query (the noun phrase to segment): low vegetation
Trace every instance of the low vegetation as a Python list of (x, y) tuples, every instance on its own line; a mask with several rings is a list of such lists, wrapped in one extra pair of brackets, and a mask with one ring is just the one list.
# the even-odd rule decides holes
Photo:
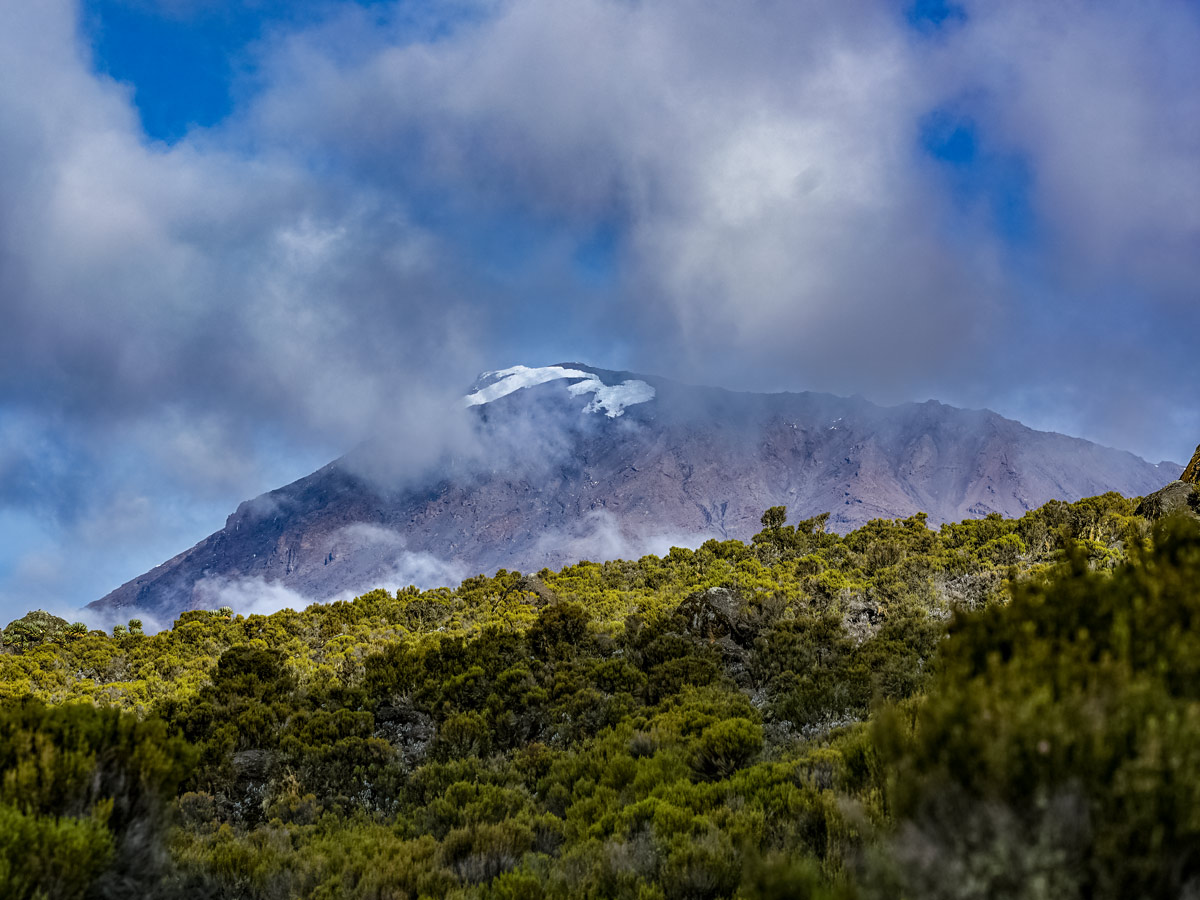
[(469, 579), (455, 589), (374, 591), (353, 601), (264, 616), (194, 610), (153, 636), (134, 623), (108, 635), (35, 613), (6, 627), (0, 662), (0, 893), (7, 897), (392, 898), (825, 898), (1168, 897), (1200, 890), (1200, 527), (1172, 517), (1151, 526), (1124, 497), (1110, 494), (1072, 504), (1052, 503), (1013, 521), (993, 516), (930, 530), (923, 516), (873, 523), (844, 537), (826, 532), (824, 516), (788, 525), (783, 507), (769, 509), (753, 542), (716, 541), (663, 556)]

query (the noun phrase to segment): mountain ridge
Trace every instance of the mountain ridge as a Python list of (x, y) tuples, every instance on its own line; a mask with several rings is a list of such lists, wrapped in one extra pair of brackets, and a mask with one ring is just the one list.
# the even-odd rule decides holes
[(934, 400), (890, 406), (814, 392), (755, 393), (686, 385), (666, 378), (565, 363), (538, 369), (518, 367), (482, 375), (469, 397), (487, 388), (489, 398), (466, 409), (478, 445), (461, 460), (448, 458), (435, 477), (393, 485), (371, 478), (369, 460), (387, 451), (366, 444), (297, 481), (240, 504), (221, 530), (93, 603), (92, 609), (171, 616), (191, 606), (218, 606), (267, 588), (289, 591), (295, 602), (332, 599), (379, 586), (444, 582), (501, 568), (534, 571), (579, 560), (635, 556), (714, 538), (750, 538), (768, 506), (786, 505), (801, 518), (830, 511), (830, 527), (844, 532), (873, 519), (927, 513), (932, 524), (996, 513), (1016, 516), (1051, 499), (1072, 500), (1110, 490), (1141, 496), (1179, 475), (1174, 463), (1153, 465), (1129, 453), (1052, 432), (1041, 432), (988, 410), (963, 410)]

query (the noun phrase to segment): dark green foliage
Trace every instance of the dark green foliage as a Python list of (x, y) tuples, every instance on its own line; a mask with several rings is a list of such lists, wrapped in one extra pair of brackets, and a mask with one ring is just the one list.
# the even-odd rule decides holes
[(536, 655), (548, 659), (564, 657), (572, 655), (587, 635), (587, 613), (580, 605), (563, 603), (553, 605), (542, 611), (537, 620), (528, 632), (528, 641), (531, 651)]
[(693, 768), (700, 777), (710, 780), (724, 779), (746, 765), (761, 752), (763, 745), (763, 729), (755, 722), (742, 718), (732, 718), (716, 722), (704, 729), (696, 743), (691, 762)]
[(827, 515), (788, 525), (785, 507), (769, 509), (753, 542), (717, 541), (656, 557), (468, 579), (455, 589), (374, 591), (352, 601), (246, 618), (228, 610), (185, 612), (171, 630), (145, 636), (135, 621), (114, 636), (33, 618), (9, 628), (0, 658), (0, 886), (3, 896), (262, 898), (743, 898), (1184, 896), (1198, 873), (1200, 788), (1200, 541), (1194, 524), (1166, 523), (1153, 533), (1128, 500), (1111, 494), (1070, 504), (1052, 503), (1015, 521), (996, 516), (930, 529), (924, 515), (872, 523), (844, 537), (826, 531)]
[[(1153, 550), (1139, 551), (1109, 576), (1088, 568), (1085, 548), (1072, 551), (1069, 568), (1049, 581), (1020, 584), (1010, 604), (958, 619), (945, 646), (935, 682), (910, 734), (902, 719), (889, 715), (878, 727), (895, 769), (891, 803), (904, 826), (892, 848), (894, 876), (914, 894), (925, 896), (1028, 896), (1025, 886), (1041, 878), (1049, 896), (1110, 897), (1175, 897), (1200, 888), (1200, 583), (1200, 534), (1193, 524), (1166, 519), (1154, 536)], [(935, 857), (937, 873), (926, 868)]]
[(76, 635), (77, 631), (63, 619), (41, 610), (35, 610), (18, 619), (11, 622), (5, 627), (2, 637), (4, 645), (16, 648), (26, 648), (46, 642), (60, 641)]
[(61, 900), (73, 900), (84, 897), (88, 887), (98, 879), (109, 865), (113, 852), (111, 835), (106, 827), (103, 807), (87, 818), (61, 817), (23, 812), (12, 805), (0, 803), (0, 894), (12, 900)]
[(115, 710), (75, 704), (50, 709), (32, 699), (0, 710), (0, 835), (0, 885), (6, 885), (5, 897), (143, 896), (159, 889), (169, 867), (163, 839), (166, 826), (165, 802), (174, 795), (193, 757), (184, 742), (168, 736), (164, 724)]
[(761, 521), (764, 530), (753, 537), (753, 542), (766, 562), (794, 558), (836, 544), (837, 536), (828, 534), (825, 530), (829, 517), (828, 512), (800, 522), (793, 526), (785, 526), (787, 509), (783, 506), (769, 508), (763, 515)]

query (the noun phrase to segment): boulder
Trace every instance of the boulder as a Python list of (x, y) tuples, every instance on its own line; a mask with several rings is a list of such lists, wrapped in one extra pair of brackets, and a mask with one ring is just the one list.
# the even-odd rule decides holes
[(1200, 446), (1198, 446), (1192, 459), (1180, 477), (1180, 481), (1195, 485), (1200, 485)]
[(689, 596), (677, 607), (677, 614), (683, 618), (687, 633), (703, 638), (716, 639), (727, 637), (737, 637), (742, 630), (741, 613), (745, 604), (743, 598), (735, 591), (725, 587), (713, 587)]
[(259, 749), (249, 749), (233, 753), (231, 760), (231, 764), (237, 778), (258, 781), (264, 780), (269, 776), (272, 760), (272, 754), (267, 751)]
[[(1200, 517), (1200, 488), (1195, 484), (1181, 480), (1173, 482), (1143, 498), (1135, 510), (1136, 514), (1152, 520), (1175, 514), (1183, 514)], [(1194, 459), (1192, 465), (1197, 465)]]
[(554, 602), (558, 599), (557, 594), (544, 583), (541, 578), (535, 575), (524, 575), (517, 584), (518, 590), (527, 593), (532, 594), (536, 597), (535, 606), (541, 607)]
[(436, 727), (430, 715), (413, 707), (405, 698), (398, 698), (396, 704), (386, 703), (378, 708), (375, 714), (376, 727), (374, 735), (386, 741), (396, 749), (408, 767), (412, 768), (423, 762), (436, 735)]

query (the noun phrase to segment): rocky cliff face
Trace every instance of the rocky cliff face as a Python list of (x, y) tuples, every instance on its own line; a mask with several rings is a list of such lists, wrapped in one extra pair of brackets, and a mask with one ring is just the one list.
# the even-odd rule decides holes
[(1184, 514), (1200, 519), (1200, 447), (1198, 447), (1192, 459), (1178, 479), (1145, 496), (1137, 508), (1137, 513), (1151, 519), (1157, 519), (1169, 515)]
[(1180, 480), (1190, 484), (1200, 485), (1200, 446), (1198, 446), (1190, 462), (1180, 477)]
[(288, 486), (242, 504), (219, 532), (91, 605), (125, 615), (135, 609), (164, 620), (189, 607), (229, 604), (241, 609), (263, 592), (295, 602), (328, 599), (377, 587), (430, 586), (502, 567), (527, 571), (579, 561), (663, 552), (673, 543), (697, 545), (709, 537), (749, 539), (766, 507), (786, 504), (793, 518), (831, 511), (830, 526), (844, 532), (875, 518), (926, 512), (932, 524), (998, 512), (1011, 517), (1054, 498), (1072, 500), (1110, 490), (1142, 495), (1179, 475), (1178, 466), (1152, 465), (1130, 454), (1057, 434), (1036, 431), (987, 411), (957, 409), (933, 402), (882, 408), (866, 401), (812, 393), (751, 394), (685, 386), (664, 380), (573, 365), (539, 370), (515, 369), (485, 377), (469, 398), (479, 444), (498, 448), (488, 463), (447, 463), (436, 478), (398, 489), (366, 476), (359, 457), (379, 454), (380, 448), (361, 449)]
[(1200, 486), (1176, 479), (1158, 490), (1146, 495), (1137, 506), (1136, 513), (1149, 519), (1157, 519), (1172, 515), (1186, 515), (1200, 518)]

